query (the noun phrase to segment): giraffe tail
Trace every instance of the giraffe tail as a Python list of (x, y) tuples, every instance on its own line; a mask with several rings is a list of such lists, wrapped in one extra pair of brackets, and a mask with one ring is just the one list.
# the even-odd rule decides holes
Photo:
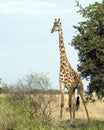
[(80, 98), (81, 97), (77, 96), (76, 103), (76, 112), (79, 108), (80, 104)]

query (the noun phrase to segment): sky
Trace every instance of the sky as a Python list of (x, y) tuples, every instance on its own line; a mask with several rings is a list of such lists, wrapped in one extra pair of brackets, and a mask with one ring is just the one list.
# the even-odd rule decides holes
[[(58, 79), (59, 75), (59, 64), (60, 66), (59, 57), (59, 49), (58, 36), (57, 32), (53, 34), (51, 34), (51, 29), (55, 18), (59, 18), (61, 19), (65, 45), (67, 56), (72, 67), (74, 69), (77, 71), (78, 57), (78, 52), (71, 46), (67, 43), (71, 43), (71, 41), (74, 35), (76, 35), (74, 30), (73, 25), (78, 25), (78, 21), (82, 21), (83, 18), (77, 13), (78, 9), (79, 8), (74, 5), (76, 5), (75, 0), (21, 0), (0, 0), (0, 62), (0, 77), (2, 80), (2, 82), (13, 83), (14, 81), (15, 83), (18, 78), (23, 77), (32, 72), (41, 73), (41, 72), (47, 75), (51, 84), (51, 87), (55, 89), (59, 89), (59, 83)], [(101, 2), (103, 0), (79, 0), (79, 1), (83, 7), (87, 6), (91, 3), (97, 2)], [(85, 90), (88, 83), (86, 80), (83, 80)]]

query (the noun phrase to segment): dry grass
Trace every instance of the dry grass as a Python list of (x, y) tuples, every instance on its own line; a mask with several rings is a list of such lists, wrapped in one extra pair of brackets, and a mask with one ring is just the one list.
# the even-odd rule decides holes
[[(87, 103), (86, 105), (89, 113), (90, 119), (91, 120), (104, 120), (104, 102), (100, 101), (96, 101), (98, 102), (91, 103)], [(79, 110), (76, 112), (76, 119), (84, 121), (87, 121), (87, 118), (84, 107), (81, 101), (80, 106)], [(63, 103), (65, 103), (64, 107), (63, 120), (69, 120), (70, 119), (70, 115), (69, 112), (66, 111), (66, 109), (68, 106), (68, 96), (69, 95), (65, 94), (65, 102)], [(59, 106), (58, 110), (54, 113), (56, 115), (54, 115), (56, 122), (59, 120), (60, 109), (60, 105)], [(58, 103), (60, 104), (60, 100), (60, 95), (58, 95), (58, 99), (59, 99)]]
[[(91, 122), (88, 125), (87, 120), (87, 118), (82, 102), (81, 102), (79, 110), (76, 113), (76, 126), (75, 128), (71, 128), (69, 124), (70, 115), (69, 112), (66, 111), (66, 109), (68, 106), (68, 96), (69, 95), (65, 94), (65, 103), (63, 116), (63, 120), (59, 125), (59, 121), (60, 117), (59, 119), (60, 109), (60, 95), (58, 94), (56, 95), (52, 95), (50, 96), (54, 96), (59, 100), (54, 100), (56, 101), (51, 103), (53, 104), (50, 104), (51, 109), (55, 108), (57, 105), (58, 104), (59, 104), (57, 109), (52, 114), (54, 118), (53, 117), (53, 121), (51, 125), (51, 130), (65, 130), (63, 129), (69, 130), (73, 130), (71, 129), (76, 130), (104, 130), (103, 127), (104, 129), (104, 102), (100, 101), (94, 102), (95, 103), (90, 103), (86, 104), (87, 106), (90, 117)], [(7, 120), (8, 119), (8, 115), (7, 114), (6, 116), (4, 112), (3, 114), (5, 118), (3, 119)], [(42, 126), (41, 125), (40, 130), (49, 130), (48, 128), (46, 129)], [(17, 110), (21, 110), (20, 106), (18, 104), (18, 107), (16, 106), (17, 112), (19, 111)], [(50, 100), (49, 95), (45, 95), (46, 100), (48, 99)], [(0, 95), (1, 100), (3, 98), (4, 100), (5, 95)], [(20, 116), (20, 120), (21, 119), (25, 121), (25, 118), (22, 116)], [(17, 124), (18, 122), (18, 118), (17, 118), (18, 116), (17, 115), (18, 113), (15, 113), (16, 114)], [(21, 126), (20, 130), (22, 130), (21, 129), (24, 125), (25, 124), (21, 124)], [(5, 108), (4, 110), (6, 110), (5, 104), (4, 102), (4, 106), (1, 106)], [(10, 113), (8, 114), (14, 113), (14, 110), (13, 113), (10, 108)], [(43, 102), (44, 104), (45, 100), (42, 100), (42, 104)], [(8, 121), (11, 123), (11, 120)], [(7, 122), (4, 123), (7, 125)], [(16, 105), (16, 104), (14, 102), (14, 105)], [(51, 100), (53, 99), (52, 97)], [(28, 115), (28, 110), (27, 113)], [(26, 129), (22, 129), (23, 130), (24, 130)], [(11, 116), (12, 118), (12, 115)], [(14, 123), (14, 120), (13, 121)], [(27, 125), (27, 122), (26, 123)]]

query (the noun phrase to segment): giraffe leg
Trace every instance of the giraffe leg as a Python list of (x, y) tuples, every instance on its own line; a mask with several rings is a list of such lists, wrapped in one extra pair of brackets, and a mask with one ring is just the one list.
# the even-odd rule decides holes
[(80, 91), (80, 94), (82, 101), (83, 104), (85, 109), (88, 121), (89, 121), (89, 114), (84, 100), (83, 91)]
[(75, 109), (76, 111), (75, 107), (76, 108), (75, 104), (76, 106), (75, 102), (76, 104), (75, 100), (75, 96), (74, 93), (72, 98), (73, 106), (73, 127), (75, 124), (74, 125), (75, 119)]
[(72, 93), (69, 89), (69, 98), (68, 102), (70, 115), (70, 125), (73, 126), (73, 112), (72, 99)]
[(84, 106), (87, 117), (89, 123), (89, 114), (84, 100), (83, 89), (83, 85), (81, 79), (78, 84), (78, 91), (82, 100), (82, 102)]
[(63, 112), (64, 102), (64, 84), (61, 84), (60, 88), (61, 96), (61, 103), (60, 108), (61, 106), (60, 113), (60, 119), (62, 119)]
[(75, 95), (73, 93), (72, 97), (72, 101), (71, 105), (72, 103), (71, 107), (72, 105), (71, 109), (72, 117), (70, 121), (70, 124), (73, 128), (75, 125)]

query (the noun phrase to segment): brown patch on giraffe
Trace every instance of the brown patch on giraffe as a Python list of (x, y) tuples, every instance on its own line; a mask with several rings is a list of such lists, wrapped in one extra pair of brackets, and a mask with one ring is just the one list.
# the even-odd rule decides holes
[(64, 54), (65, 52), (64, 48), (61, 49), (61, 54)]
[[(67, 67), (65, 68), (66, 72), (70, 73), (69, 72), (69, 68)], [(67, 65), (67, 64), (66, 63), (66, 65)]]
[(64, 48), (64, 46), (62, 45), (59, 46), (62, 48)]
[(69, 73), (66, 73), (65, 76), (67, 79), (69, 77)]
[(64, 62), (62, 62), (63, 68), (65, 67), (66, 63)]
[[(64, 42), (62, 41), (64, 40), (60, 39), (60, 43)], [(62, 45), (63, 45), (63, 44), (62, 43)]]

